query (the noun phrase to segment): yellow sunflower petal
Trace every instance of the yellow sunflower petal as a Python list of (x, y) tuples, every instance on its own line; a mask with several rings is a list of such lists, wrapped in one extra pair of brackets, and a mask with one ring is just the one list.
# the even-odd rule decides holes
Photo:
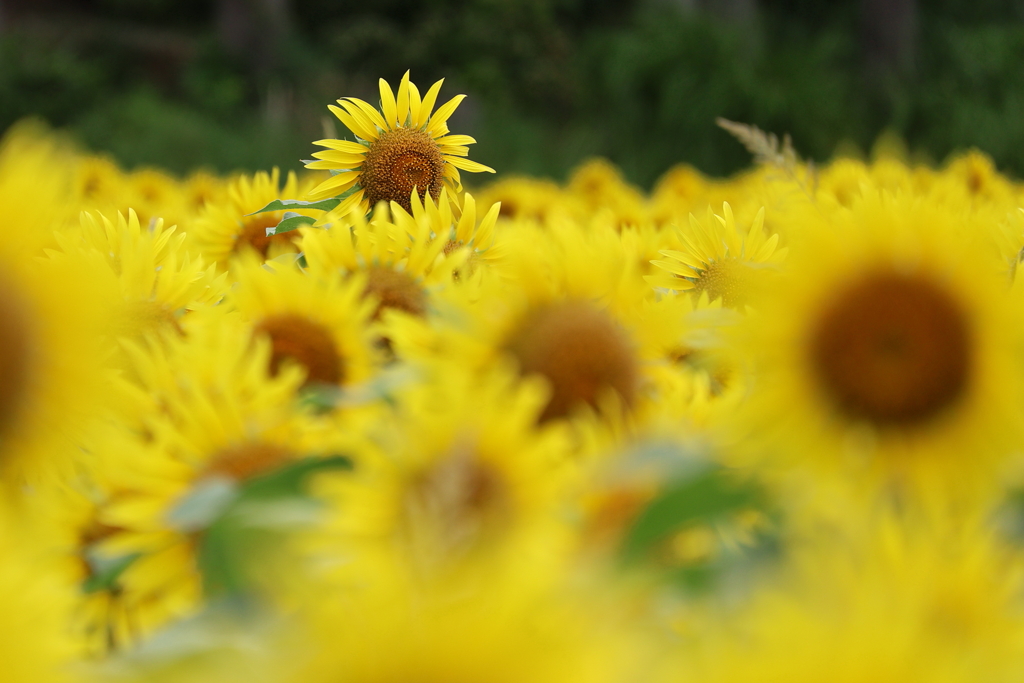
[(376, 129), (371, 126), (367, 126), (358, 121), (346, 111), (339, 107), (334, 105), (328, 105), (329, 110), (347, 127), (360, 138), (369, 141), (376, 140), (377, 136)]
[(381, 100), (381, 105), (385, 121), (388, 125), (388, 128), (393, 128), (400, 124), (398, 120), (396, 100), (389, 84), (382, 78), (379, 81), (379, 85)]
[(457, 134), (453, 135), (449, 135), (436, 139), (435, 142), (440, 146), (450, 145), (457, 146), (463, 146), (476, 143), (476, 139), (471, 136), (462, 134)]
[(313, 144), (342, 152), (363, 155), (367, 152), (367, 147), (358, 143), (345, 140), (328, 139), (316, 141)]
[(428, 122), (432, 110), (434, 106), (441, 87), (445, 79), (441, 79), (433, 85), (427, 92), (422, 101), (418, 118), (415, 124), (415, 128), (421, 128)]
[(446, 161), (457, 168), (469, 172), (484, 172), (495, 173), (494, 169), (487, 166), (463, 157), (451, 156), (445, 156)]
[(405, 126), (409, 117), (410, 107), (409, 87), (410, 83), (409, 78), (409, 71), (407, 70), (402, 79), (398, 90), (397, 103), (397, 118), (399, 125)]
[[(357, 98), (346, 98), (349, 104), (353, 105), (370, 119), (371, 123), (382, 130), (386, 130), (388, 128), (384, 119), (378, 110), (368, 103)], [(345, 105), (345, 100), (339, 100), (339, 104)], [(350, 107), (346, 107), (346, 110), (351, 111)]]
[(314, 153), (314, 158), (330, 161), (340, 165), (345, 168), (359, 166), (365, 161), (365, 155), (360, 155), (330, 150)]
[(308, 196), (314, 199), (318, 199), (332, 197), (340, 194), (354, 185), (358, 180), (360, 174), (357, 172), (349, 172), (336, 174), (323, 182), (311, 191)]
[(421, 97), (418, 89), (415, 84), (410, 81), (409, 84), (409, 93), (410, 125), (415, 127), (420, 115), (421, 107)]
[(427, 130), (434, 138), (438, 137), (447, 131), (446, 122), (465, 98), (465, 94), (461, 94), (454, 97), (439, 108), (431, 118)]

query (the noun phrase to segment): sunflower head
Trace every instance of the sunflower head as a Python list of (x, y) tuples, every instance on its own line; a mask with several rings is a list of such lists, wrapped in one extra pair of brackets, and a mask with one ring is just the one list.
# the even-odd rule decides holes
[(365, 212), (380, 202), (395, 202), (408, 211), (412, 194), (437, 199), (446, 183), (453, 191), (460, 187), (460, 170), (471, 172), (495, 172), (490, 168), (465, 158), (474, 139), (466, 135), (450, 135), (447, 121), (465, 96), (459, 94), (433, 112), (442, 81), (437, 81), (422, 98), (406, 72), (396, 95), (386, 81), (380, 80), (381, 106), (379, 110), (358, 98), (342, 98), (328, 108), (356, 136), (357, 141), (326, 139), (313, 143), (327, 148), (313, 155), (317, 160), (307, 164), (307, 168), (333, 171), (332, 176), (313, 190), (308, 197), (314, 201), (349, 193), (342, 205), (342, 214), (358, 206)]
[(507, 348), (515, 358), (524, 374), (539, 374), (549, 381), (551, 389), (549, 402), (540, 417), (541, 421), (565, 417), (582, 403), (598, 408), (602, 394), (610, 389), (617, 393), (627, 407), (634, 402), (638, 384), (638, 369), (628, 337), (607, 314), (585, 301), (564, 301), (541, 307), (527, 314), (507, 342)]

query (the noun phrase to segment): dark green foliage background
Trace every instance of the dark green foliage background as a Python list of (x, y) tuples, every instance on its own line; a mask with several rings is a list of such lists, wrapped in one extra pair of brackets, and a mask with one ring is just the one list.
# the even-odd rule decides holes
[(807, 0), (760, 0), (754, 20), (733, 24), (698, 11), (681, 9), (682, 0), (377, 0), (355, 3), (332, 0), (292, 0), (290, 21), (264, 60), (262, 44), (247, 53), (229, 55), (215, 31), (215, 3), (201, 0), (46, 0), (36, 10), (11, 11), (0, 35), (0, 129), (25, 116), (38, 116), (58, 127), (70, 129), (88, 149), (107, 151), (127, 166), (158, 165), (182, 173), (199, 166), (221, 171), (298, 165), (322, 134), (327, 102), (351, 94), (376, 102), (375, 83), (380, 75), (395, 83), (407, 67), (422, 89), (441, 76), (448, 78), (442, 95), (470, 94), (451, 126), (479, 138), (472, 157), (505, 173), (518, 172), (562, 178), (584, 158), (602, 154), (621, 166), (629, 179), (647, 188), (675, 162), (688, 162), (713, 175), (729, 174), (750, 162), (744, 150), (712, 122), (717, 115), (792, 134), (798, 151), (822, 161), (838, 150), (868, 150), (881, 131), (892, 131), (904, 138), (914, 156), (938, 162), (953, 152), (975, 146), (991, 154), (1003, 171), (1024, 176), (1024, 6), (1009, 0), (920, 0), (913, 69), (902, 75), (866, 75), (860, 31), (860, 3)]

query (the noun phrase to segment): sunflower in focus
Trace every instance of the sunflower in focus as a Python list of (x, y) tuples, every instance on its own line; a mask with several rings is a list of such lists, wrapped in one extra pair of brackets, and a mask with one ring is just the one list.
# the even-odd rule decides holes
[(446, 185), (453, 192), (461, 188), (460, 171), (494, 173), (491, 168), (467, 159), (468, 145), (476, 142), (471, 136), (449, 134), (448, 120), (465, 96), (457, 95), (433, 112), (443, 80), (436, 82), (422, 97), (406, 71), (396, 95), (386, 81), (380, 80), (381, 107), (379, 111), (365, 101), (355, 98), (342, 98), (328, 108), (357, 138), (356, 142), (332, 139), (321, 140), (314, 143), (328, 149), (312, 155), (319, 160), (307, 163), (307, 168), (333, 171), (333, 175), (310, 192), (306, 198), (315, 200), (338, 196), (351, 191), (340, 206), (342, 215), (359, 206), (364, 213), (381, 201), (394, 202), (411, 211), (410, 196), (414, 190), (422, 197), (428, 194), (436, 200)]

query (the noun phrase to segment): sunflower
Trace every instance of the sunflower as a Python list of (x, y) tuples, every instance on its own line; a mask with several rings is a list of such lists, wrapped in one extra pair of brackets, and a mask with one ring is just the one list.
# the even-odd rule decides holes
[(691, 291), (698, 295), (707, 291), (712, 301), (721, 298), (725, 306), (742, 309), (757, 274), (767, 268), (777, 267), (785, 258), (788, 248), (778, 248), (779, 234), (768, 236), (764, 228), (764, 210), (759, 211), (747, 231), (741, 230), (737, 225), (730, 205), (726, 202), (723, 206), (723, 216), (716, 215), (708, 207), (707, 218), (703, 223), (690, 214), (688, 228), (677, 228), (677, 235), (682, 249), (660, 251), (666, 259), (651, 262), (665, 272), (645, 277), (653, 286), (670, 290)]
[(626, 252), (620, 234), (610, 226), (591, 231), (570, 221), (542, 228), (525, 224), (500, 233), (496, 243), (503, 256), (488, 267), (494, 277), (483, 278), (475, 287), (451, 287), (436, 299), (437, 319), (420, 322), (407, 320), (391, 327), (399, 356), (443, 373), (448, 366), (482, 368), (511, 358), (525, 376), (537, 375), (545, 379), (551, 392), (547, 406), (539, 418), (544, 422), (594, 410), (613, 422), (623, 409), (640, 406), (648, 396), (647, 367), (672, 344), (667, 340), (677, 335), (681, 321), (653, 315), (643, 304), (652, 294), (637, 273), (637, 255)]
[(301, 230), (267, 236), (267, 229), (277, 226), (284, 216), (284, 210), (253, 214), (275, 200), (299, 196), (309, 187), (308, 183), (299, 181), (294, 172), (289, 172), (282, 188), (279, 169), (275, 168), (270, 173), (259, 172), (251, 176), (242, 175), (234, 179), (227, 187), (226, 196), (206, 203), (204, 208), (195, 219), (188, 230), (190, 244), (208, 263), (216, 263), (221, 270), (227, 270), (232, 258), (250, 249), (265, 259), (272, 259), (283, 254), (299, 252), (295, 244), (301, 236)]
[[(453, 226), (458, 230), (445, 189), (436, 204), (431, 200), (422, 205), (417, 197), (411, 214), (394, 202), (390, 207), (379, 203), (369, 221), (359, 209), (343, 214), (339, 208), (327, 214), (318, 224), (329, 225), (329, 230), (309, 230), (301, 243), (310, 273), (315, 277), (364, 277), (363, 297), (374, 304), (373, 319), (382, 321), (393, 313), (419, 317), (426, 316), (430, 303), (429, 291), (453, 282), (453, 272), (465, 263), (470, 251), (453, 244), (449, 234)], [(474, 231), (466, 222), (462, 226), (463, 236), (471, 236)]]
[(196, 613), (202, 605), (204, 587), (197, 560), (210, 519), (195, 502), (212, 490), (231, 490), (305, 457), (345, 453), (340, 432), (330, 419), (315, 417), (294, 399), (305, 376), (302, 367), (283, 363), (277, 373), (268, 378), (274, 350), (266, 337), (253, 338), (244, 323), (213, 308), (190, 321), (188, 335), (162, 343), (128, 344), (134, 363), (131, 381), (119, 384), (121, 390), (153, 408), (138, 414), (139, 425), (128, 424), (94, 447), (109, 473), (110, 498), (96, 516), (105, 533), (91, 544), (95, 555), (109, 563), (125, 564), (117, 580), (120, 602), (133, 610), (131, 641), (143, 640), (166, 623)]
[(907, 488), (923, 496), (960, 496), (990, 491), (994, 476), (1008, 466), (1007, 458), (1018, 444), (1020, 308), (990, 264), (988, 251), (962, 239), (965, 233), (978, 233), (949, 212), (917, 199), (871, 195), (824, 223), (821, 213), (811, 210), (803, 217), (799, 261), (771, 290), (760, 293), (756, 314), (737, 329), (737, 357), (753, 360), (752, 395), (743, 419), (752, 431), (746, 445), (759, 454), (845, 473), (849, 480), (877, 494), (879, 485)]
[(368, 324), (373, 302), (363, 299), (362, 293), (366, 285), (361, 278), (345, 279), (337, 272), (314, 277), (291, 264), (278, 264), (273, 270), (251, 257), (237, 260), (233, 273), (237, 285), (225, 303), (240, 313), (250, 326), (254, 337), (268, 339), (272, 350), (266, 370), (276, 376), (285, 366), (297, 365), (305, 371), (306, 384), (355, 385), (369, 378), (376, 363), (368, 332)]
[(180, 331), (179, 318), (187, 312), (201, 306), (214, 304), (222, 298), (227, 288), (227, 275), (217, 274), (214, 266), (206, 266), (200, 256), (195, 258), (185, 250), (186, 234), (176, 232), (175, 226), (165, 227), (162, 219), (155, 219), (147, 230), (143, 228), (134, 210), (129, 209), (128, 218), (118, 212), (116, 222), (101, 214), (82, 213), (79, 234), (60, 234), (56, 236), (62, 252), (51, 252), (52, 257), (71, 258), (77, 254), (88, 258), (94, 267), (93, 279), (112, 290), (107, 302), (117, 301), (111, 331), (114, 336), (140, 337), (156, 330)]
[(311, 536), (309, 547), (320, 565), (341, 572), (328, 581), (383, 581), (384, 576), (408, 575), (412, 581), (432, 581), (480, 569), (482, 562), (499, 567), (527, 554), (564, 555), (568, 526), (558, 520), (557, 511), (576, 481), (577, 465), (564, 457), (568, 434), (557, 425), (538, 430), (535, 425), (545, 402), (544, 386), (537, 382), (521, 382), (508, 366), (482, 373), (459, 372), (398, 386), (388, 397), (393, 410), (366, 427), (366, 446), (359, 457), (360, 467), (353, 473), (322, 480), (317, 495), (330, 502), (332, 512), (324, 527)]
[(357, 142), (331, 139), (321, 140), (313, 143), (328, 148), (313, 155), (319, 160), (307, 163), (307, 168), (340, 171), (309, 192), (307, 198), (313, 200), (329, 198), (353, 191), (341, 204), (342, 215), (359, 206), (364, 214), (380, 201), (395, 202), (410, 211), (410, 197), (414, 190), (422, 197), (428, 194), (436, 200), (446, 185), (452, 193), (460, 188), (460, 170), (470, 172), (495, 172), (491, 168), (467, 159), (468, 145), (476, 142), (471, 136), (449, 134), (447, 121), (465, 96), (457, 95), (432, 113), (443, 80), (435, 83), (422, 98), (406, 72), (399, 86), (397, 98), (386, 81), (380, 79), (381, 111), (356, 97), (337, 100), (340, 107), (329, 105), (329, 109), (357, 138)]

